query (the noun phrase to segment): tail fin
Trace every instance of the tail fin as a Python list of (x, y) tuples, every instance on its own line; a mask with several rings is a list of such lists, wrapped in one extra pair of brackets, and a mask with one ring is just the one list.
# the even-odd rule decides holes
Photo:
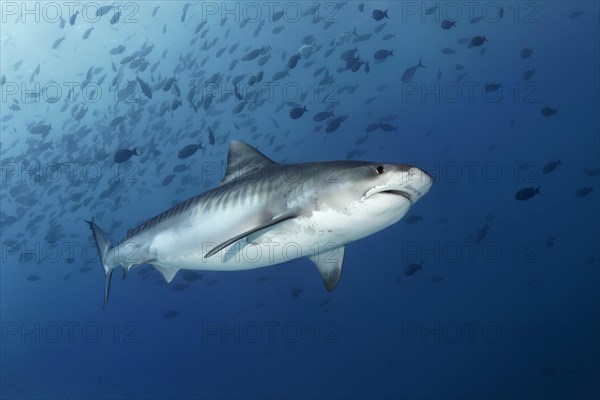
[(541, 190), (541, 186), (540, 186), (536, 188), (535, 189), (535, 193), (539, 195), (541, 195), (540, 188)]
[[(135, 147), (132, 152), (133, 154), (137, 156), (139, 155), (137, 151), (137, 147)], [(89, 221), (85, 221), (88, 222), (89, 224)]]
[(422, 64), (422, 58), (420, 58), (418, 65), (418, 67), (427, 68), (427, 67)]
[(354, 28), (351, 35), (358, 36), (359, 36), (356, 31), (356, 27), (354, 27)]
[(105, 275), (105, 283), (104, 300), (103, 307), (106, 308), (107, 303), (109, 294), (112, 271), (112, 267), (107, 261), (107, 256), (108, 252), (112, 249), (112, 245), (108, 237), (94, 222), (90, 221), (84, 221), (89, 224), (93, 234), (96, 244), (100, 258), (101, 262)]

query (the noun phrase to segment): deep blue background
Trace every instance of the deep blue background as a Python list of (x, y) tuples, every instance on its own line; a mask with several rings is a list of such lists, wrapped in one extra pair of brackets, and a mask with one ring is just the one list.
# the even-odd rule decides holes
[[(68, 7), (59, 6), (67, 25), (51, 21), (54, 11), (40, 3), (22, 22), (7, 4), (20, 8), (22, 3), (4, 3), (1, 28), (2, 64), (2, 226), (0, 394), (4, 398), (191, 398), (377, 397), (394, 398), (597, 398), (599, 391), (598, 176), (584, 175), (583, 168), (599, 169), (599, 95), (598, 2), (480, 3), (474, 14), (479, 17), (485, 4), (488, 16), (472, 24), (468, 8), (462, 3), (444, 3), (433, 15), (424, 15), (429, 3), (368, 2), (361, 13), (357, 2), (318, 4), (318, 12), (296, 20), (295, 9), (307, 10), (313, 3), (273, 3), (275, 12), (287, 6), (285, 17), (273, 23), (267, 6), (259, 4), (262, 16), (240, 28), (240, 21), (255, 14), (247, 3), (226, 3), (233, 13), (221, 24), (224, 3), (191, 4), (182, 23), (183, 2), (124, 3), (120, 22), (110, 25), (114, 10), (96, 21), (91, 4), (70, 26)], [(327, 293), (314, 267), (305, 259), (265, 269), (231, 273), (207, 273), (180, 293), (172, 290), (182, 277), (165, 286), (158, 271), (136, 268), (124, 282), (116, 270), (108, 310), (102, 311), (103, 277), (88, 227), (82, 220), (93, 218), (116, 242), (132, 227), (179, 201), (218, 184), (229, 138), (247, 141), (275, 160), (290, 162), (343, 159), (353, 150), (361, 151), (359, 159), (415, 163), (437, 178), (430, 192), (409, 213), (423, 218), (413, 225), (404, 221), (347, 247), (343, 276), (335, 292)], [(291, 71), (270, 94), (263, 86), (264, 105), (234, 115), (235, 99), (220, 92), (233, 90), (232, 77), (244, 74), (243, 89), (249, 76), (263, 69), (266, 81), (286, 67), (288, 59), (311, 33), (321, 48)], [(128, 102), (115, 101), (112, 84), (123, 59), (145, 45), (153, 45), (145, 72), (125, 67), (115, 82), (121, 87), (138, 76), (152, 86), (175, 75), (183, 106), (159, 116), (159, 110), (178, 97), (157, 87), (148, 102), (139, 90)], [(324, 55), (333, 39), (355, 27), (358, 33), (374, 35), (356, 44), (360, 56), (370, 61), (371, 73), (344, 71), (340, 53), (355, 46), (352, 42), (341, 44), (328, 58)], [(214, 72), (223, 74), (212, 108), (195, 113), (186, 99), (191, 86), (201, 87)], [(177, 175), (169, 186), (160, 184), (178, 163), (177, 149), (201, 140), (206, 148), (185, 161), (191, 170)], [(311, 118), (331, 105), (347, 119), (330, 135)], [(87, 100), (76, 85), (74, 99), (67, 99), (69, 81), (81, 84), (91, 66), (97, 87), (98, 101)], [(325, 65), (336, 81), (325, 89), (332, 96), (315, 95), (313, 71)], [(255, 61), (241, 61), (230, 71), (230, 62), (261, 46), (271, 46), (271, 57), (263, 67)], [(53, 83), (64, 89), (56, 102), (24, 95)], [(398, 130), (373, 132), (358, 146), (367, 126), (386, 117)], [(115, 150), (137, 147), (140, 155), (117, 167), (112, 161)], [(486, 54), (458, 43), (458, 39), (486, 35)], [(513, 199), (517, 189), (541, 186), (541, 195), (522, 203)], [(402, 72), (422, 58), (424, 66), (409, 85), (401, 83)], [(374, 8), (387, 9), (390, 19), (379, 33), (372, 32), (380, 23), (369, 17)], [(51, 122), (52, 128), (45, 138), (28, 132), (29, 126)], [(293, 101), (310, 110), (297, 121), (288, 117)], [(394, 49), (394, 56), (379, 64), (372, 59), (376, 49)], [(459, 9), (456, 28), (441, 30), (440, 21)], [(561, 159), (562, 165), (548, 175), (541, 172), (546, 162)], [(502, 83), (501, 93), (486, 93), (483, 88), (490, 82)], [(422, 269), (409, 277), (403, 272), (410, 263), (422, 263)], [(593, 186), (590, 195), (577, 199), (576, 189)], [(533, 68), (537, 71), (530, 81), (521, 80), (522, 71)], [(218, 141), (209, 146), (207, 125), (213, 127)], [(479, 242), (471, 240), (486, 224), (490, 230)], [(558, 108), (558, 114), (545, 118), (542, 107)], [(294, 87), (310, 94), (302, 101), (294, 96)], [(115, 128), (109, 122), (122, 114), (127, 119)], [(534, 48), (531, 58), (520, 58), (522, 48)], [(175, 72), (178, 65), (195, 60), (197, 65)], [(353, 93), (336, 91), (346, 85), (359, 85)], [(89, 109), (80, 121), (73, 119), (80, 107)], [(127, 50), (111, 56), (109, 50), (122, 44)], [(23, 160), (40, 166), (28, 174)], [(201, 44), (217, 38), (215, 46), (205, 51)], [(457, 49), (453, 56), (440, 53), (443, 47)], [(163, 318), (169, 309), (180, 313), (172, 319)], [(504, 7), (504, 18), (496, 18), (497, 5)], [(253, 37), (260, 20), (266, 20), (259, 34)], [(203, 94), (199, 88), (193, 101), (200, 103)], [(194, 30), (203, 19), (207, 22), (198, 34)], [(53, 43), (64, 35), (66, 39), (52, 50)]]

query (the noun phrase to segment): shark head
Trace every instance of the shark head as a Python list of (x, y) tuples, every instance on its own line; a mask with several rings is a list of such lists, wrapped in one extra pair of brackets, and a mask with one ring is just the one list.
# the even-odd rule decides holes
[(428, 192), (433, 182), (432, 177), (424, 171), (414, 166), (402, 164), (348, 161), (342, 162), (325, 163), (326, 169), (333, 171), (323, 179), (315, 190), (313, 213), (320, 214), (319, 223), (321, 230), (344, 232), (344, 236), (339, 238), (340, 242), (353, 241), (374, 233), (399, 221), (417, 201)]
[(419, 168), (405, 164), (379, 164), (375, 163), (367, 166), (366, 176), (362, 182), (368, 189), (364, 194), (363, 201), (369, 204), (374, 201), (380, 201), (381, 196), (399, 196), (409, 201), (411, 205), (415, 203), (424, 195), (428, 192), (433, 182), (431, 176)]

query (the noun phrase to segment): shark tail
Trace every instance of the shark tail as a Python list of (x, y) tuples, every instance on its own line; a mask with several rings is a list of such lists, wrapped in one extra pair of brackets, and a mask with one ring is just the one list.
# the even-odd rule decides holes
[(427, 67), (422, 64), (422, 58), (420, 58), (418, 65), (418, 67), (427, 68)]
[(105, 275), (105, 282), (104, 299), (103, 306), (105, 309), (108, 301), (112, 272), (114, 267), (114, 265), (109, 264), (107, 255), (112, 248), (113, 247), (108, 237), (94, 222), (90, 221), (84, 221), (89, 224), (93, 234), (96, 244), (100, 258), (101, 262)]

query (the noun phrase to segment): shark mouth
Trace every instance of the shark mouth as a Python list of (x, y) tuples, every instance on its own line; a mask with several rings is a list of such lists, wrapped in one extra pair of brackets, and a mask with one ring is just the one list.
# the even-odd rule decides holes
[(412, 200), (410, 195), (408, 192), (397, 190), (384, 190), (386, 191), (377, 192), (380, 193), (389, 194), (401, 196), (405, 198), (411, 202), (412, 204)]
[(387, 194), (400, 196), (405, 198), (411, 202), (411, 205), (413, 202), (411, 196), (408, 192), (400, 190), (378, 190), (381, 188), (372, 188), (364, 194), (364, 198), (368, 198), (374, 195), (379, 194)]

